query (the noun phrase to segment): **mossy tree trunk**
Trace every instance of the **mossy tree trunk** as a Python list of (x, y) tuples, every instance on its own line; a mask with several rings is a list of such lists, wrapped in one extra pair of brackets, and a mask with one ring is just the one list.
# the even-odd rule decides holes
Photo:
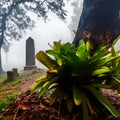
[(94, 49), (95, 48), (97, 48), (100, 43), (110, 44), (120, 33), (120, 0), (84, 0), (83, 5), (83, 10), (80, 18), (76, 35), (73, 42), (76, 46), (77, 45), (80, 39), (88, 40), (89, 38), (92, 41)]

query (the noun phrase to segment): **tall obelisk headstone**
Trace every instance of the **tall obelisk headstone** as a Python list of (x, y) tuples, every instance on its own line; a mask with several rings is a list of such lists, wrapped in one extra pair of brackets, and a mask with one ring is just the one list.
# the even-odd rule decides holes
[(26, 41), (26, 67), (25, 65), (24, 70), (31, 70), (37, 68), (35, 65), (35, 50), (34, 41), (30, 36)]

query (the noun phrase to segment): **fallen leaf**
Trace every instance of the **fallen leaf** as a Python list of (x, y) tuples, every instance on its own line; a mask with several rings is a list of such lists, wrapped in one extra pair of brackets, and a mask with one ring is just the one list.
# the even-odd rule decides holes
[(40, 107), (43, 108), (45, 107), (45, 105), (41, 103), (40, 102)]
[(27, 106), (20, 104), (19, 103), (18, 108), (24, 110), (28, 110), (29, 108)]

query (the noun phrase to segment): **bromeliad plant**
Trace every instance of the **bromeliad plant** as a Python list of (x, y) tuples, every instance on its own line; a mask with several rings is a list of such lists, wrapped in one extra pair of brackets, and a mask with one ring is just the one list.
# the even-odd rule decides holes
[(60, 102), (65, 101), (69, 112), (70, 112), (75, 108), (74, 106), (80, 107), (80, 111), (81, 109), (83, 114), (83, 119), (85, 120), (89, 120), (89, 116), (95, 112), (94, 109), (95, 101), (92, 99), (94, 98), (101, 104), (115, 117), (116, 117), (120, 116), (120, 115), (107, 99), (102, 93), (100, 90), (102, 88), (111, 88), (112, 86), (113, 81), (116, 81), (118, 84), (120, 81), (116, 76), (115, 72), (117, 67), (118, 66), (120, 57), (119, 56), (119, 51), (115, 52), (114, 47), (105, 46), (101, 45), (95, 52), (91, 54), (91, 48), (90, 41), (85, 42), (81, 40), (78, 47), (76, 48), (75, 49), (74, 45), (69, 43), (63, 44), (62, 45), (60, 41), (58, 42), (54, 42), (54, 46), (51, 46), (52, 49), (45, 51), (47, 52), (40, 51), (36, 56), (37, 59), (44, 65), (48, 68), (46, 75), (38, 79), (37, 79), (36, 83), (32, 86), (32, 90), (35, 91), (39, 91), (39, 93), (40, 97), (48, 93), (50, 94), (50, 105), (52, 105), (55, 101), (59, 101)]

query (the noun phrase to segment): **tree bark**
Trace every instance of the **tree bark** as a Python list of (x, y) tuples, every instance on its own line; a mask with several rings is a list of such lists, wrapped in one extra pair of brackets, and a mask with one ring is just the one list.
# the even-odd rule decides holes
[(0, 49), (0, 74), (2, 74), (3, 73), (2, 64), (1, 51), (1, 46)]
[(79, 40), (83, 39), (86, 40), (90, 39), (93, 44), (93, 47), (96, 48), (102, 43), (107, 44), (111, 44), (114, 39), (120, 34), (120, 0), (84, 0), (83, 6), (83, 10), (80, 18), (76, 35), (74, 39), (73, 43), (77, 46), (79, 42)]

